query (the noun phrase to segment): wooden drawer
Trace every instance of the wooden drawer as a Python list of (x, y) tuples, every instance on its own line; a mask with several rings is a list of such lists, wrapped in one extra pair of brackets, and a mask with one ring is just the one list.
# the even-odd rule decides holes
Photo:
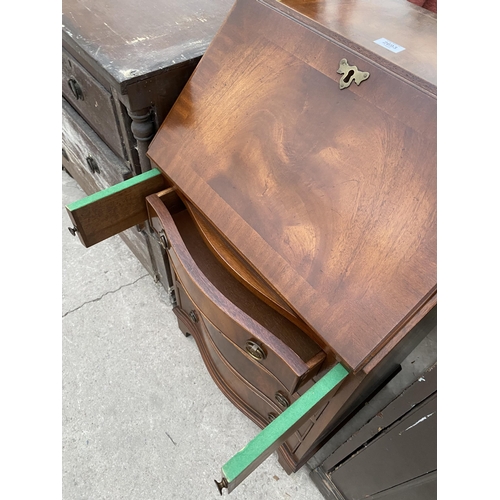
[[(180, 283), (176, 279), (176, 295), (177, 305), (184, 310), (187, 314), (192, 316), (192, 321), (200, 324), (205, 330), (210, 339), (227, 362), (243, 376), (250, 384), (258, 389), (265, 395), (282, 409), (286, 408), (290, 402), (290, 395), (284, 385), (270, 372), (263, 366), (249, 356), (219, 330), (206, 318), (202, 312), (198, 310)], [(285, 405), (281, 404), (274, 397), (278, 391), (289, 402)]]
[(291, 397), (286, 387), (265, 367), (250, 356), (235, 343), (227, 337), (219, 330), (206, 318), (203, 315), (200, 319), (207, 331), (211, 339), (226, 360), (236, 369), (237, 369), (250, 384), (258, 388), (271, 400), (283, 410), (287, 408), (291, 403)]
[(81, 66), (63, 50), (62, 57), (62, 91), (63, 95), (71, 104), (85, 119), (113, 151), (121, 157), (124, 157), (123, 145), (118, 127), (116, 114), (113, 99), (110, 93), (101, 85)]
[[(207, 248), (187, 210), (181, 210), (172, 215), (156, 194), (147, 198), (151, 227), (167, 240), (168, 253), (172, 263), (172, 267), (183, 287), (195, 305), (213, 326), (225, 336), (237, 349), (238, 354), (261, 365), (292, 395), (302, 383), (308, 380), (318, 371), (325, 357), (320, 348), (300, 329), (256, 297), (229, 273)], [(250, 341), (257, 347), (252, 351)]]
[(131, 177), (132, 173), (126, 166), (102, 141), (91, 128), (64, 99), (62, 105), (62, 137), (63, 157), (74, 165), (80, 171), (80, 175), (85, 178), (86, 192), (92, 185), (92, 193), (118, 183)]
[[(193, 336), (196, 340), (208, 369), (214, 379), (231, 402), (254, 421), (258, 426), (264, 427), (285, 410), (259, 387), (253, 385), (241, 368), (233, 366), (219, 349), (206, 327), (206, 320), (201, 312), (196, 308), (183, 289), (181, 284), (177, 282), (176, 293), (180, 306), (173, 308), (179, 319), (179, 323), (182, 331)], [(310, 419), (286, 441), (287, 452), (292, 453), (298, 447), (314, 423)], [(184, 311), (189, 309), (189, 314)], [(193, 315), (197, 318), (194, 322)]]
[[(252, 386), (265, 396), (270, 406), (267, 416), (269, 421), (284, 410), (312, 385), (312, 381), (305, 383), (298, 392), (290, 394), (284, 385), (269, 371), (250, 357), (220, 331), (197, 309), (179, 281), (175, 275), (175, 289), (177, 306), (185, 311), (191, 322), (197, 324), (199, 328), (203, 330), (205, 336), (209, 336), (211, 342), (217, 349), (221, 357), (248, 382)], [(296, 432), (297, 445), (306, 435), (323, 409), (323, 407)], [(285, 405), (281, 398), (275, 396), (279, 392), (285, 399)], [(184, 333), (191, 333), (189, 330)]]

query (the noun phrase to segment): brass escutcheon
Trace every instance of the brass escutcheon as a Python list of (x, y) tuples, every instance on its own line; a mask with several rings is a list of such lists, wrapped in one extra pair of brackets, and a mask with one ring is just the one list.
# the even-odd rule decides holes
[(337, 73), (343, 75), (340, 79), (339, 84), (340, 89), (348, 88), (353, 81), (359, 86), (361, 82), (365, 80), (370, 76), (370, 72), (363, 72), (358, 70), (357, 66), (352, 66), (348, 64), (347, 60), (345, 58), (341, 59)]

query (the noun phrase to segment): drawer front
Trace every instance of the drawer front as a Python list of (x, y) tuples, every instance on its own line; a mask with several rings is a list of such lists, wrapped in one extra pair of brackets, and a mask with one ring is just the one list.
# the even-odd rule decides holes
[(259, 362), (273, 374), (290, 392), (294, 392), (301, 376), (305, 377), (310, 369), (303, 364), (302, 373), (298, 373), (290, 368), (287, 358), (291, 353), (287, 352), (286, 346), (279, 346), (277, 341), (268, 331), (263, 335), (258, 335), (259, 328), (252, 328), (252, 326), (239, 323), (233, 315), (228, 315), (220, 305), (212, 300), (210, 296), (198, 287), (197, 283), (182, 264), (176, 251), (171, 248), (169, 252), (173, 267), (184, 287), (197, 306), (212, 323), (220, 330), (225, 332), (240, 349), (244, 349), (248, 342), (252, 342), (263, 350), (265, 356)]
[(91, 128), (68, 103), (63, 100), (62, 109), (62, 138), (63, 156), (75, 166), (80, 172), (80, 176), (85, 177), (85, 186), (94, 186), (93, 192), (104, 189), (131, 177), (132, 173), (126, 166), (122, 160), (117, 157), (112, 152), (102, 141)]
[[(235, 344), (228, 339), (205, 318), (203, 313), (198, 310), (186, 293), (180, 283), (176, 279), (176, 294), (177, 304), (191, 318), (191, 322), (196, 324), (210, 344), (216, 348), (219, 356), (249, 384), (265, 397), (267, 414), (263, 416), (261, 400), (256, 409), (260, 408), (259, 414), (269, 422), (283, 411), (300, 396), (297, 392), (290, 395), (285, 387), (270, 373), (261, 366), (252, 364), (252, 360), (246, 357)], [(292, 453), (303, 440), (314, 424), (317, 416), (316, 414), (306, 421), (288, 441), (289, 446)], [(256, 402), (253, 398), (245, 398), (243, 393), (242, 397), (253, 409)], [(280, 397), (275, 397), (279, 393)]]
[[(254, 387), (258, 389), (275, 405), (280, 409), (280, 413), (301, 396), (297, 393), (290, 394), (286, 388), (270, 373), (260, 365), (252, 363), (253, 360), (247, 357), (244, 352), (221, 332), (212, 325), (207, 319), (200, 315), (200, 320), (205, 328), (212, 341), (226, 361), (236, 370)], [(303, 440), (324, 408), (321, 408), (311, 419), (304, 423), (295, 434), (297, 441), (297, 445)]]
[(111, 94), (103, 87), (82, 67), (64, 51), (63, 51), (62, 60), (62, 91), (63, 95), (71, 104), (85, 119), (110, 148), (118, 155), (123, 158), (124, 153), (113, 101)]
[[(222, 385), (223, 391), (233, 404), (247, 415), (260, 427), (264, 427), (280, 414), (283, 410), (256, 387), (252, 386), (225, 358), (214, 343), (203, 323), (191, 319), (181, 323), (185, 326), (181, 328), (196, 338), (211, 374), (218, 383)], [(289, 453), (294, 451), (300, 444), (307, 430), (312, 426), (308, 421), (301, 429), (288, 438), (285, 443)], [(179, 298), (190, 311), (201, 318), (201, 313), (192, 303), (180, 287), (177, 291), (181, 293)]]
[[(176, 285), (178, 297), (177, 301), (180, 308), (184, 310), (188, 316), (195, 311), (196, 316), (193, 316), (194, 321), (202, 325), (221, 354), (231, 365), (235, 369), (253, 386), (257, 388), (271, 400), (275, 400), (275, 394), (279, 392), (289, 403), (291, 398), (287, 389), (275, 376), (259, 363), (255, 361), (247, 355), (234, 343), (215, 327), (196, 307), (183, 289), (182, 285), (176, 279)], [(288, 406), (275, 401), (283, 410)]]

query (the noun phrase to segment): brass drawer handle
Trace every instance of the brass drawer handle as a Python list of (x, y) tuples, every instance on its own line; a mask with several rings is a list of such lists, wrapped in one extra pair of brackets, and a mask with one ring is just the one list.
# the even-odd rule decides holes
[(190, 310), (189, 316), (191, 320), (193, 323), (197, 323), (199, 320), (196, 311), (192, 310), (191, 312)]
[(68, 84), (76, 100), (84, 100), (84, 97), (82, 89), (79, 83), (73, 78), (72, 78), (68, 80)]
[(271, 412), (269, 413), (268, 414), (268, 421), (271, 422), (277, 418), (277, 415)]
[(245, 345), (245, 349), (248, 354), (253, 358), (259, 361), (264, 360), (266, 357), (266, 353), (262, 347), (257, 343), (251, 340), (248, 340)]
[(275, 395), (275, 398), (279, 405), (283, 407), (283, 408), (287, 408), (291, 405), (290, 404), (287, 398), (282, 392), (278, 391)]

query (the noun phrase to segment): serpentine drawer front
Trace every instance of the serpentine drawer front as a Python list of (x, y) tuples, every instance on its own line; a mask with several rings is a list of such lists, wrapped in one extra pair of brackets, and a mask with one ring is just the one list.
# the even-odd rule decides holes
[[(261, 428), (265, 427), (286, 409), (267, 394), (271, 388), (268, 380), (261, 376), (260, 380), (252, 379), (243, 368), (234, 366), (220, 350), (214, 341), (207, 327), (207, 320), (187, 296), (180, 283), (176, 282), (176, 294), (179, 306), (174, 307), (174, 312), (177, 317), (180, 330), (186, 334), (194, 336), (209, 372), (221, 390), (231, 402)], [(280, 451), (281, 459), (287, 462), (296, 462), (293, 453), (302, 441), (312, 425), (312, 421), (308, 421), (286, 441)], [(288, 398), (292, 401), (296, 398)]]

